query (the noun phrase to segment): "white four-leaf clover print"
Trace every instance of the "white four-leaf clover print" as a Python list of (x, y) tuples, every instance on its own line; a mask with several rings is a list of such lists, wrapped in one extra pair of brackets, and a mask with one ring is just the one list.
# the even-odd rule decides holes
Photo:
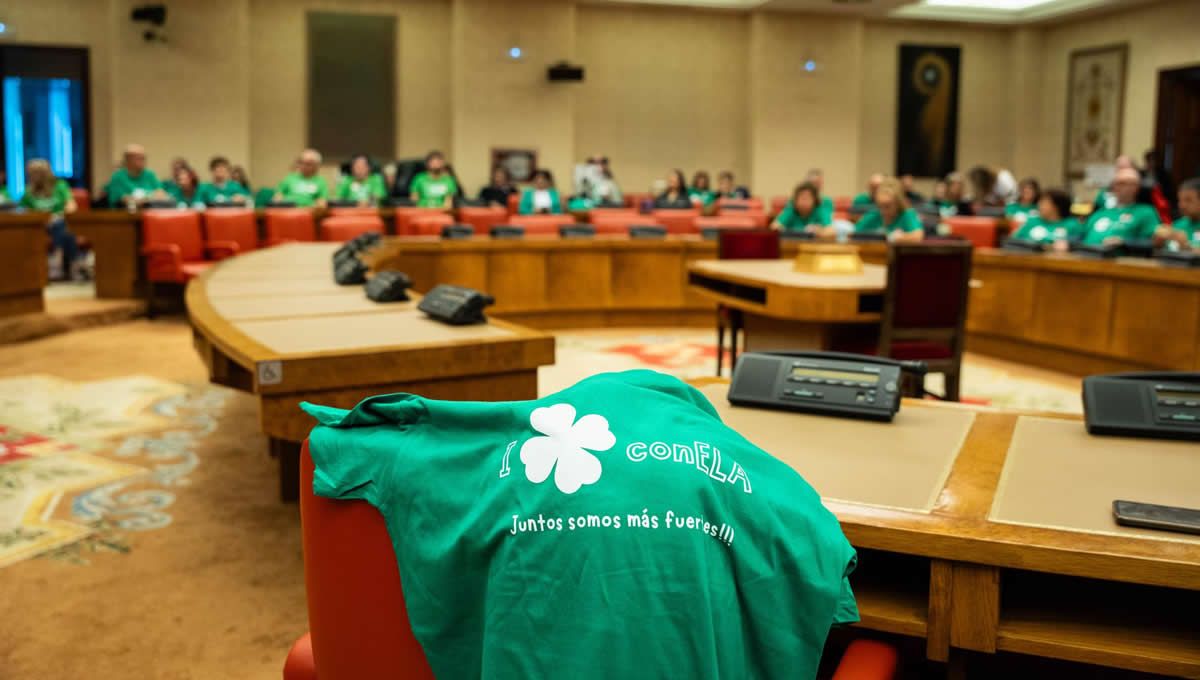
[(615, 443), (615, 436), (609, 431), (607, 418), (596, 414), (585, 415), (576, 422), (576, 408), (566, 403), (535, 409), (529, 418), (532, 428), (544, 435), (530, 438), (521, 447), (520, 458), (525, 467), (526, 477), (533, 483), (543, 483), (553, 470), (557, 488), (564, 493), (573, 495), (581, 486), (597, 482), (603, 472), (600, 460), (588, 451), (607, 452)]

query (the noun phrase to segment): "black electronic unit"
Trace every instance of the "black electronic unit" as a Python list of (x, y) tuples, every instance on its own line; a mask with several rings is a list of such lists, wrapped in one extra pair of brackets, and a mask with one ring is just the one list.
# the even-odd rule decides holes
[(493, 297), (469, 288), (444, 284), (440, 284), (427, 293), (418, 305), (418, 309), (427, 314), (433, 319), (452, 325), (464, 325), (486, 322), (483, 310), (495, 302)]
[(523, 227), (512, 225), (494, 225), (489, 229), (490, 236), (495, 239), (519, 239), (523, 238), (525, 231)]
[(667, 235), (667, 229), (659, 225), (630, 225), (628, 232), (631, 239), (664, 239)]
[(780, 234), (780, 239), (786, 241), (811, 241), (816, 240), (817, 236), (814, 232), (804, 231), (782, 230), (778, 233)]
[(1176, 267), (1200, 267), (1200, 251), (1177, 251), (1161, 250), (1155, 256), (1156, 259), (1164, 264)]
[(331, 208), (349, 208), (358, 207), (359, 203), (353, 200), (345, 200), (331, 199), (327, 201), (327, 206)]
[(466, 224), (451, 224), (443, 227), (441, 231), (441, 238), (447, 240), (456, 240), (469, 239), (474, 236), (474, 227)]
[(346, 257), (339, 261), (335, 262), (334, 269), (334, 276), (335, 282), (339, 285), (362, 285), (366, 280), (366, 275), (369, 270), (366, 264), (362, 262), (355, 256), (351, 257)]
[(547, 72), (547, 79), (552, 82), (582, 82), (584, 79), (584, 71), (583, 67), (573, 66), (566, 61), (562, 61), (548, 67)]
[(143, 207), (146, 209), (176, 209), (180, 207), (180, 202), (173, 199), (153, 199), (144, 203)]
[(1105, 435), (1192, 440), (1200, 441), (1200, 372), (1134, 372), (1086, 377), (1083, 381), (1083, 404), (1087, 431), (1094, 435)]
[(1025, 239), (1009, 238), (1004, 242), (1003, 247), (1004, 250), (1029, 253), (1039, 253), (1044, 252), (1047, 248), (1047, 244), (1039, 241)]
[(728, 397), (732, 405), (775, 408), (847, 417), (891, 422), (900, 407), (901, 372), (926, 373), (923, 362), (904, 362), (872, 356), (830, 352), (753, 352), (740, 355), (732, 377)]
[(382, 303), (389, 302), (405, 301), (410, 300), (406, 290), (411, 287), (411, 281), (406, 273), (395, 270), (383, 270), (374, 274), (366, 283), (364, 287), (366, 296), (373, 301)]
[(1179, 507), (1167, 506), (1123, 500), (1114, 500), (1112, 506), (1114, 518), (1118, 525), (1200, 535), (1200, 510)]
[(273, 200), (264, 207), (273, 208), (292, 208), (297, 207), (295, 201), (277, 200)]
[(849, 240), (857, 242), (883, 242), (887, 240), (887, 233), (880, 231), (882, 232), (854, 232), (849, 235)]
[(1124, 254), (1125, 250), (1123, 246), (1119, 244), (1113, 245), (1102, 245), (1074, 244), (1071, 248), (1071, 252), (1085, 258), (1092, 259), (1112, 259), (1120, 256)]
[(1149, 258), (1154, 256), (1155, 249), (1152, 240), (1134, 239), (1136, 240), (1128, 240), (1124, 242), (1124, 255), (1131, 257), (1142, 257)]
[(575, 224), (568, 224), (560, 225), (558, 230), (561, 238), (590, 238), (595, 236), (596, 231), (594, 225), (577, 223)]
[(701, 236), (703, 240), (717, 240), (722, 229), (719, 227), (702, 227), (700, 230)]

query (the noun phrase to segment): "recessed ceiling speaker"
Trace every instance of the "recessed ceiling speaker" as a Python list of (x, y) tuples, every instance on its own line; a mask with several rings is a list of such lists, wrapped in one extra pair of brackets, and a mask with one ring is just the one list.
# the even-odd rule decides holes
[(584, 79), (584, 68), (580, 66), (573, 66), (565, 61), (561, 61), (547, 68), (547, 79), (552, 82), (582, 82)]

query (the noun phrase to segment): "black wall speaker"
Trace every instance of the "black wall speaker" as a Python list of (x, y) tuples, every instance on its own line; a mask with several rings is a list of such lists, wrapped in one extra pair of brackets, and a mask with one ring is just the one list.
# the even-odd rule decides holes
[(564, 61), (548, 67), (547, 74), (548, 80), (552, 82), (582, 82), (584, 79), (584, 71), (583, 67), (577, 66), (573, 66)]

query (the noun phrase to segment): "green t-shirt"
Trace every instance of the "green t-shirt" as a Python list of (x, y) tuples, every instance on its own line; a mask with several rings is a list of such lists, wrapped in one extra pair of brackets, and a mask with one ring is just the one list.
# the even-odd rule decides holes
[(852, 206), (863, 207), (874, 206), (874, 201), (869, 193), (864, 192), (855, 196), (852, 201)]
[(5, 204), (11, 202), (11, 198), (6, 186), (0, 184), (0, 204)]
[(49, 196), (36, 196), (27, 188), (20, 201), (19, 206), (32, 210), (52, 213), (58, 215), (63, 214), (67, 204), (71, 199), (71, 190), (66, 181), (59, 179), (55, 183)]
[(380, 510), (392, 538), (411, 627), (437, 678), (544, 678), (814, 678), (830, 626), (857, 621), (858, 612), (847, 578), (857, 560), (837, 521), (797, 472), (724, 425), (704, 395), (669, 375), (641, 370), (594, 376), (551, 396), (520, 402), (452, 402), (399, 394), (368, 398), (351, 411), (303, 404), (321, 424), (310, 435), (316, 495), (367, 501)]
[(199, 204), (203, 204), (202, 185), (197, 186), (190, 197), (184, 195), (182, 188), (174, 182), (168, 184), (164, 183), (162, 187), (165, 192), (175, 201), (182, 206), (190, 206)]
[(386, 195), (383, 179), (379, 174), (370, 174), (364, 182), (347, 175), (342, 177), (335, 191), (335, 199), (341, 201), (353, 201), (357, 203), (374, 203), (382, 200)]
[(1200, 248), (1200, 221), (1194, 220), (1187, 217), (1181, 217), (1173, 223), (1173, 229), (1181, 232), (1187, 236), (1189, 242), (1193, 248)]
[(123, 205), (127, 197), (131, 196), (136, 200), (140, 201), (161, 188), (161, 184), (152, 170), (144, 169), (136, 178), (130, 175), (125, 167), (120, 167), (113, 174), (107, 187), (110, 205), (115, 207)]
[(1011, 220), (1026, 222), (1030, 219), (1038, 215), (1038, 206), (1035, 204), (1022, 204), (1014, 202), (1006, 205), (1005, 210), (1005, 216)]
[(305, 177), (297, 171), (286, 176), (280, 184), (278, 189), (283, 201), (293, 202), (297, 207), (308, 207), (314, 205), (317, 201), (328, 197), (328, 187), (325, 179), (317, 174), (311, 177)]
[(1117, 198), (1112, 192), (1107, 189), (1101, 189), (1097, 194), (1093, 204), (1096, 211), (1117, 208)]
[(417, 195), (417, 207), (444, 207), (447, 203), (447, 197), (452, 198), (457, 192), (457, 185), (453, 177), (444, 171), (439, 178), (433, 178), (428, 172), (421, 172), (412, 181), (410, 191)]
[(854, 233), (868, 233), (879, 232), (890, 233), (897, 229), (907, 232), (912, 232), (922, 230), (923, 226), (919, 217), (913, 209), (907, 209), (899, 213), (895, 220), (890, 223), (885, 223), (879, 209), (870, 209), (855, 225)]
[(234, 198), (239, 196), (249, 199), (251, 195), (249, 191), (237, 181), (229, 180), (220, 185), (207, 182), (199, 184), (197, 195), (197, 202), (205, 204), (233, 202)]
[(1142, 204), (1133, 204), (1109, 209), (1100, 210), (1092, 214), (1088, 220), (1082, 243), (1086, 245), (1102, 245), (1105, 238), (1116, 237), (1124, 241), (1135, 240), (1147, 240), (1151, 238), (1160, 222), (1156, 211), (1150, 206)]
[(831, 223), (831, 213), (826, 213), (823, 204), (813, 208), (807, 216), (801, 216), (794, 208), (793, 203), (789, 202), (775, 219), (786, 231), (802, 231), (810, 225), (827, 226)]
[(709, 190), (700, 190), (693, 188), (689, 188), (688, 193), (689, 197), (693, 202), (703, 206), (711, 205), (717, 198), (716, 192)]
[(1013, 239), (1047, 243), (1063, 240), (1072, 240), (1077, 238), (1082, 230), (1082, 224), (1072, 216), (1051, 224), (1039, 216), (1035, 215), (1027, 220), (1013, 235)]

